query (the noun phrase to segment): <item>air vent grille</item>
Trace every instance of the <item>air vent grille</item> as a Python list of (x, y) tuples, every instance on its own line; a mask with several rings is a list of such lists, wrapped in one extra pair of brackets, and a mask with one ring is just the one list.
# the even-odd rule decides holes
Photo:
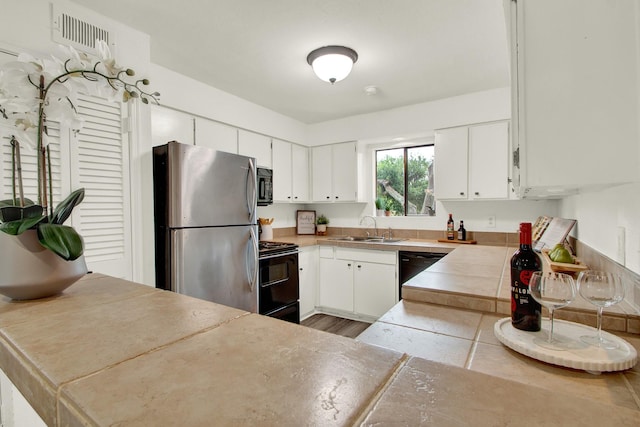
[(109, 44), (109, 32), (106, 30), (66, 14), (62, 14), (60, 18), (61, 37), (72, 42), (77, 43), (90, 48), (95, 48), (96, 39), (103, 40)]
[(83, 13), (70, 13), (67, 11), (57, 10), (54, 4), (52, 19), (53, 27), (52, 35), (53, 41), (62, 44), (70, 45), (79, 50), (89, 53), (95, 53), (96, 44), (96, 40), (103, 40), (108, 44), (113, 55), (114, 42), (112, 33), (109, 28), (109, 25), (103, 22), (96, 26), (96, 21), (102, 21), (100, 18), (86, 19)]

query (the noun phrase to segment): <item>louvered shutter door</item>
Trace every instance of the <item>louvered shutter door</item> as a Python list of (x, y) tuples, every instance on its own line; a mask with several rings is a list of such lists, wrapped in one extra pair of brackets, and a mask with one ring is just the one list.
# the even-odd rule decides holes
[(90, 270), (128, 279), (132, 278), (131, 251), (131, 232), (128, 141), (128, 135), (122, 132), (123, 112), (127, 107), (120, 103), (112, 102), (96, 97), (83, 95), (79, 97), (77, 108), (84, 121), (83, 129), (76, 134), (71, 133), (71, 185), (73, 189), (85, 187), (85, 200), (74, 210), (73, 225), (83, 237), (85, 244), (85, 259)]

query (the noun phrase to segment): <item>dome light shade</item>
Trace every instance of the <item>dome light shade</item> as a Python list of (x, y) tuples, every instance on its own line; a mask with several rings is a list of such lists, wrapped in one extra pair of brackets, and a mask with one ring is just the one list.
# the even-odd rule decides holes
[(322, 80), (333, 84), (338, 81), (342, 80), (348, 76), (354, 64), (358, 59), (358, 55), (354, 50), (347, 47), (339, 46), (325, 46), (312, 51), (307, 57), (307, 61), (312, 67), (316, 75)]

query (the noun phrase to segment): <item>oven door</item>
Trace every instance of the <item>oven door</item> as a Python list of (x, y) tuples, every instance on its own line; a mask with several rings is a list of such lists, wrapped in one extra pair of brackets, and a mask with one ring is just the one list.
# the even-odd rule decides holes
[(259, 314), (272, 315), (286, 307), (294, 305), (299, 299), (298, 252), (293, 253), (283, 254), (268, 256), (260, 259), (259, 264)]

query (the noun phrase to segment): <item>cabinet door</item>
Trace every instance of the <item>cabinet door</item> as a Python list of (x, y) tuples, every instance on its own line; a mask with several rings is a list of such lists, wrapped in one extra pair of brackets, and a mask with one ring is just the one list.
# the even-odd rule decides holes
[(509, 147), (507, 122), (501, 122), (474, 126), (469, 127), (469, 173), (470, 199), (505, 199), (509, 197), (508, 178), (509, 170), (508, 153)]
[(159, 146), (174, 140), (186, 144), (194, 144), (194, 118), (190, 115), (160, 106), (156, 105), (151, 105), (152, 146)]
[(434, 167), (434, 191), (436, 199), (468, 199), (468, 194), (467, 190), (468, 182), (468, 127), (455, 128), (445, 129), (436, 131), (435, 136)]
[(299, 254), (299, 271), (300, 293), (300, 310), (301, 318), (309, 316), (315, 311), (316, 303), (318, 268), (319, 259), (318, 256), (318, 249), (316, 245), (312, 247), (301, 248)]
[(238, 154), (238, 131), (236, 128), (213, 121), (196, 117), (195, 120), (195, 144), (197, 145), (235, 154)]
[(371, 316), (378, 318), (388, 311), (397, 301), (398, 286), (396, 280), (396, 266), (392, 265), (369, 263), (355, 261), (354, 288), (354, 311), (359, 314)]
[(271, 138), (263, 135), (243, 130), (238, 130), (238, 152), (239, 154), (256, 158), (257, 164), (259, 166), (270, 168), (272, 167), (271, 150)]
[(639, 178), (638, 77), (638, 64), (637, 1), (536, 0), (511, 2), (509, 6), (517, 8), (511, 26), (515, 28), (515, 36), (511, 40), (511, 55), (517, 62), (512, 67), (513, 116), (520, 160), (521, 195), (527, 187), (562, 187), (566, 189), (633, 181)]
[(314, 201), (332, 201), (332, 150), (331, 145), (312, 147), (312, 196)]
[(354, 261), (320, 258), (319, 306), (323, 307), (348, 312), (353, 312), (354, 308), (353, 279)]
[(292, 173), (292, 197), (294, 202), (306, 202), (310, 201), (309, 192), (309, 149), (306, 147), (292, 144), (292, 161), (291, 165)]
[(273, 152), (273, 199), (277, 202), (290, 202), (292, 199), (292, 144), (284, 141), (274, 139), (272, 148)]
[(332, 164), (333, 173), (332, 192), (334, 201), (357, 201), (357, 155), (355, 142), (346, 143), (336, 144), (332, 146)]

